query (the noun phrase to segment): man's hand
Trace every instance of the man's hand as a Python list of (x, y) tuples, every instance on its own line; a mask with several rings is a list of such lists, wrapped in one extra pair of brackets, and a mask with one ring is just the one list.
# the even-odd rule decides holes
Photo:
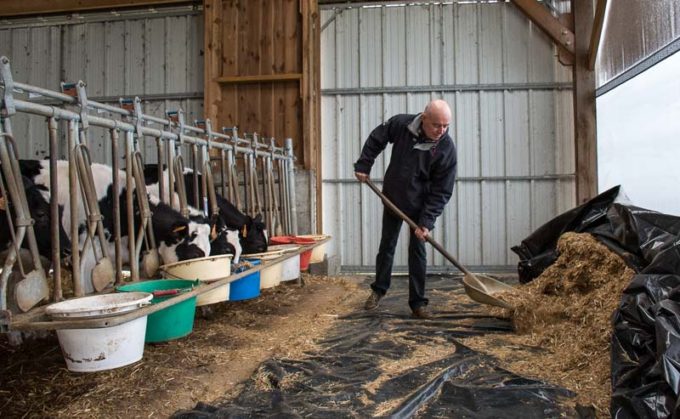
[(425, 227), (420, 226), (415, 230), (415, 234), (418, 239), (422, 241), (425, 241), (427, 236), (429, 235), (429, 229)]
[(356, 172), (355, 171), (355, 176), (360, 182), (364, 182), (369, 179), (369, 175), (364, 173)]

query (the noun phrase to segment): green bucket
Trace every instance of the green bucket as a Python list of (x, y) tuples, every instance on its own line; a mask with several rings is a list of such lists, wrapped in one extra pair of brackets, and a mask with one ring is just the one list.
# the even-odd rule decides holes
[[(148, 318), (145, 338), (145, 342), (163, 342), (183, 337), (189, 334), (193, 328), (196, 304), (196, 297), (192, 297), (184, 301), (161, 310), (149, 315)], [(122, 292), (131, 292), (138, 291), (154, 293), (154, 291), (175, 290), (179, 292), (190, 291), (194, 286), (198, 285), (198, 281), (192, 280), (166, 280), (151, 280), (134, 283), (117, 287), (117, 291)], [(154, 296), (151, 303), (156, 304), (171, 298), (177, 294), (164, 296)]]

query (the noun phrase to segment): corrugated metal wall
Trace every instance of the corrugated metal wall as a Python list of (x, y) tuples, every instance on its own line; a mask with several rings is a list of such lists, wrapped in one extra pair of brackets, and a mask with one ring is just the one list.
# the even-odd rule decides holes
[[(451, 130), (459, 152), (458, 180), (452, 200), (436, 225), (433, 236), (464, 264), (489, 270), (515, 265), (516, 257), (509, 249), (543, 223), (575, 204), (571, 71), (557, 62), (553, 44), (510, 3), (465, 1), (458, 3), (392, 6), (376, 4), (367, 7), (327, 6), (322, 11), (322, 102), (323, 220), (324, 232), (333, 235), (331, 250), (339, 256), (344, 271), (371, 271), (380, 238), (382, 205), (367, 187), (360, 188), (353, 175), (353, 165), (367, 136), (374, 127), (395, 113), (419, 113), (430, 99), (442, 97), (452, 105), (454, 116)], [(394, 267), (404, 269), (407, 259), (407, 233), (404, 227)], [(440, 255), (429, 249), (429, 266), (432, 271), (453, 268)], [(389, 160), (389, 147), (372, 169), (372, 178), (380, 181)]]
[[(165, 9), (157, 8), (152, 11), (140, 11), (59, 16), (43, 19), (7, 21), (0, 24), (0, 54), (10, 58), (14, 80), (59, 91), (59, 81), (86, 81), (88, 98), (108, 102), (123, 97), (143, 96), (143, 111), (149, 115), (163, 116), (166, 109), (183, 108), (187, 113), (187, 121), (203, 118), (203, 13), (195, 7), (176, 7)], [(43, 118), (18, 115), (11, 119), (22, 158), (42, 158), (48, 155), (47, 133)], [(90, 147), (94, 160), (107, 163), (111, 161), (110, 151), (103, 130), (92, 127)], [(147, 162), (155, 162), (155, 146), (148, 140), (145, 144)], [(60, 132), (64, 144), (64, 128)]]

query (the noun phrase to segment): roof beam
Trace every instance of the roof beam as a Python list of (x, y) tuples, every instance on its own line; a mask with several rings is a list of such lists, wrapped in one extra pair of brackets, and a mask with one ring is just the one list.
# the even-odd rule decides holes
[(591, 34), (590, 44), (588, 56), (588, 69), (592, 71), (594, 70), (596, 60), (602, 36), (604, 22), (604, 18), (607, 5), (607, 0), (598, 0), (595, 12), (593, 27)]
[(108, 9), (118, 9), (132, 7), (139, 7), (183, 3), (191, 3), (187, 0), (32, 0), (12, 1), (4, 0), (0, 12), (0, 16), (4, 17), (30, 15), (41, 15), (55, 13), (66, 13), (95, 10)]
[(549, 10), (536, 0), (511, 0), (532, 22), (538, 26), (556, 43), (561, 46), (572, 55), (574, 54), (574, 35), (572, 31), (560, 23), (560, 21), (551, 14)]

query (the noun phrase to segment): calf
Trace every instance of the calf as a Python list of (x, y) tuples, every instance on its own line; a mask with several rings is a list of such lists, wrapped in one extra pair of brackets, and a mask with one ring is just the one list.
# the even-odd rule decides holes
[[(260, 214), (253, 218), (240, 212), (233, 204), (223, 197), (216, 193), (216, 198), (219, 209), (219, 216), (226, 227), (229, 229), (237, 231), (238, 237), (243, 253), (246, 254), (266, 252), (268, 244), (268, 237), (266, 227)], [(145, 166), (145, 180), (148, 185), (152, 185), (157, 194), (158, 188), (158, 166), (150, 164)], [(191, 199), (194, 195), (193, 171), (190, 169), (185, 169), (184, 178), (187, 200)], [(198, 189), (199, 201), (203, 201), (202, 187)], [(163, 176), (167, 184), (167, 169), (164, 169)], [(199, 186), (201, 183), (201, 176), (199, 173)]]
[[(167, 205), (151, 198), (150, 203), (152, 229), (157, 240), (159, 253), (163, 264), (206, 256), (210, 254), (210, 226), (187, 219)], [(111, 168), (105, 165), (94, 163), (91, 167), (99, 207), (103, 217), (103, 225), (110, 255), (113, 256), (113, 205), (114, 193), (120, 197), (121, 241), (121, 255), (124, 263), (129, 263), (130, 257), (128, 250), (127, 222), (129, 215), (127, 211), (127, 195), (125, 187), (125, 171), (118, 171), (119, 191), (114, 191), (112, 179), (113, 173)], [(45, 199), (49, 202), (50, 194), (49, 160), (21, 160), (20, 165), (22, 174), (41, 190)], [(62, 209), (61, 224), (68, 235), (71, 227), (69, 192), (67, 186), (69, 177), (67, 161), (58, 161), (57, 170), (59, 185), (65, 185), (58, 190), (57, 200)], [(86, 236), (86, 219), (82, 200), (79, 200), (77, 211), (79, 238), (79, 243), (83, 243)], [(86, 252), (81, 263), (81, 268), (84, 278), (88, 278), (95, 263), (92, 252)], [(140, 217), (135, 195), (133, 216), (135, 229), (139, 229)]]
[[(51, 218), (49, 198), (46, 199), (42, 192), (42, 188), (36, 185), (26, 176), (22, 176), (23, 186), (30, 215), (33, 220), (33, 228), (37, 241), (38, 250), (41, 256), (52, 259), (52, 254), (51, 241), (45, 239), (51, 237)], [(14, 228), (16, 228), (15, 212), (11, 210), (11, 201), (6, 197), (0, 195), (0, 250), (5, 249), (10, 247), (12, 243), (12, 237), (9, 224), (7, 218), (8, 215), (7, 211), (10, 210), (11, 218)], [(61, 247), (60, 248), (61, 253), (59, 257), (62, 258), (70, 254), (70, 241), (61, 224), (59, 230)], [(28, 249), (28, 239), (24, 238), (22, 247)], [(59, 205), (59, 215), (63, 214), (63, 207)]]

